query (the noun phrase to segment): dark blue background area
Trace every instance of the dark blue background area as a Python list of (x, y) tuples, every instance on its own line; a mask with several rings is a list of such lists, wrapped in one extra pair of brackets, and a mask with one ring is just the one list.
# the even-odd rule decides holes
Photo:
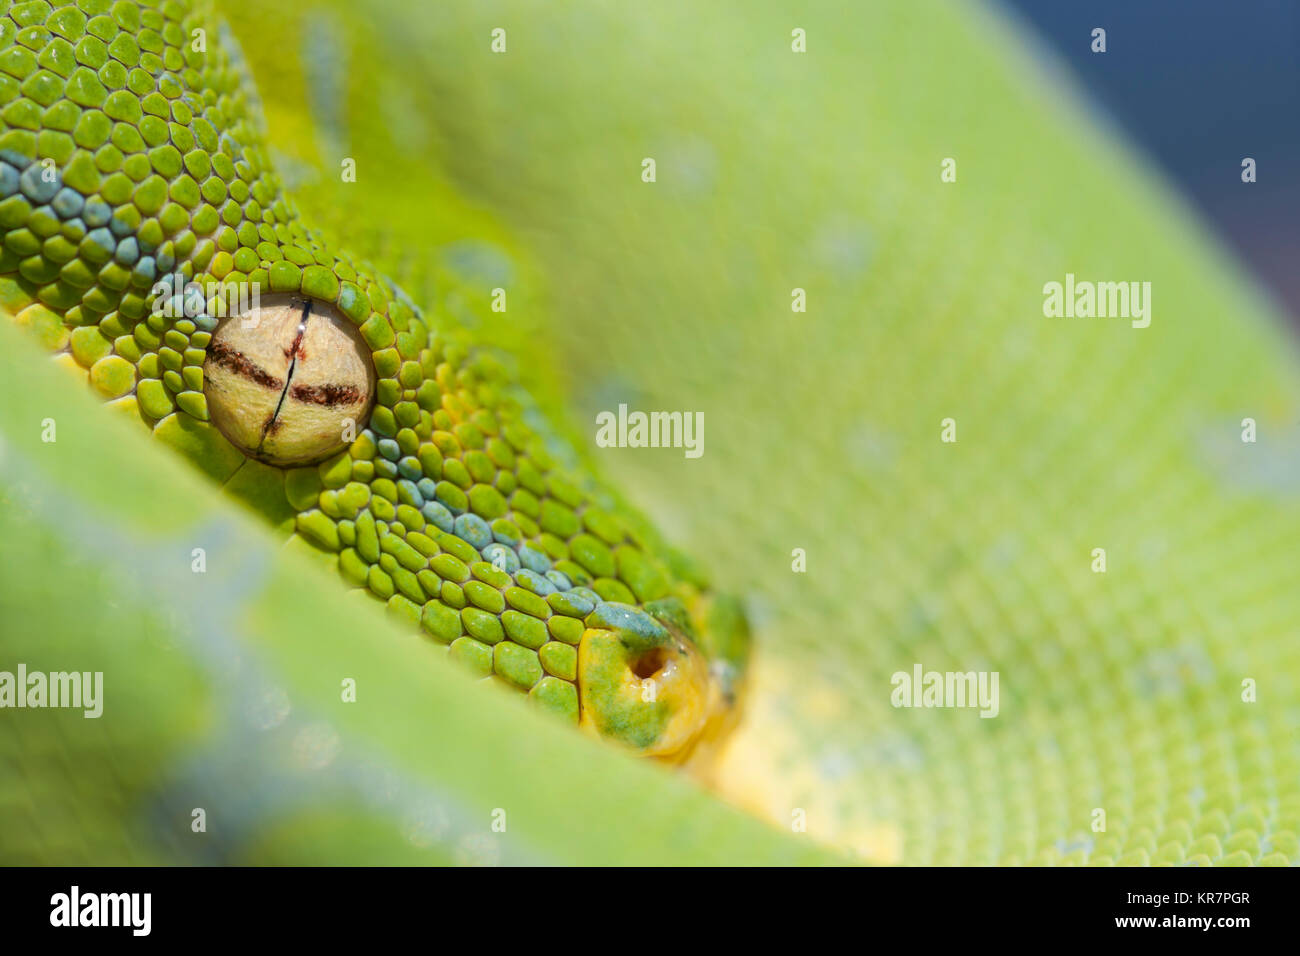
[[(1062, 58), (1092, 101), (1180, 187), (1251, 271), (1269, 286), (1290, 314), (1293, 325), (1300, 327), (1300, 0), (1000, 0)], [(1257, 161), (1257, 183), (1241, 183), (1241, 160), (1248, 155)], [(1107, 53), (1091, 53), (1093, 27), (1107, 30)]]

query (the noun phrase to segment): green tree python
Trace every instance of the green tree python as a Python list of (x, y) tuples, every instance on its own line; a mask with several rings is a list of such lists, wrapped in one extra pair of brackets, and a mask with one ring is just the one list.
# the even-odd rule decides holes
[[(984, 8), (956, 3), (759, 5), (460, 4), (433, 12), (397, 2), (281, 4), (41, 0), (0, 3), (0, 307), (25, 333), (5, 361), (6, 669), (69, 642), (52, 671), (127, 652), (128, 634), (183, 633), (108, 669), (101, 721), (28, 712), (5, 746), (11, 861), (585, 860), (829, 860), (935, 863), (1294, 863), (1300, 856), (1297, 414), (1295, 343), (1178, 202), (1030, 54), (1027, 40)], [(709, 423), (705, 454), (596, 448), (591, 421), (618, 406), (700, 410)], [(1042, 287), (1068, 274), (1152, 282), (1151, 323), (1043, 315)], [(889, 676), (914, 668), (999, 673), (999, 716), (894, 707)], [(201, 619), (177, 625), (166, 603), (98, 581), (115, 554), (150, 582), (189, 574)], [(218, 497), (256, 515), (178, 540), (172, 553), (132, 542), (152, 513), (207, 515)], [(86, 573), (67, 607), (31, 552)], [(447, 728), (402, 718), (436, 684)], [(241, 676), (259, 654), (291, 689)], [(519, 819), (513, 844), (492, 827), (496, 810)], [(71, 393), (78, 382), (139, 434)], [(491, 796), (515, 786), (536, 795), (499, 808)], [(198, 467), (201, 482), (163, 462), (163, 450)], [(631, 806), (645, 835), (613, 834)], [(1241, 442), (1242, 419), (1258, 421), (1259, 441)], [(683, 762), (722, 802), (670, 767)], [(33, 338), (54, 360), (23, 361)], [(287, 751), (258, 749), (282, 731)]]

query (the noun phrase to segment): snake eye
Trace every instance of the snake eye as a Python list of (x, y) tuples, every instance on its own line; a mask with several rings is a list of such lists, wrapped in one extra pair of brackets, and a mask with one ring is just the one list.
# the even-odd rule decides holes
[(334, 307), (318, 300), (279, 295), (263, 297), (257, 307), (225, 319), (213, 333), (204, 367), (204, 389), (213, 422), (232, 443), (251, 456), (279, 467), (315, 463), (342, 449), (363, 426), (373, 403), (375, 380), (370, 353), (353, 326)]

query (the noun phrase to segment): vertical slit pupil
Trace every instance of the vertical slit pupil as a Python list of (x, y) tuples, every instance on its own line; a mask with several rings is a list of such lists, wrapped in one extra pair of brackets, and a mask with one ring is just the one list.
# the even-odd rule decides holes
[(290, 348), (290, 363), (285, 375), (285, 382), (274, 412), (267, 420), (263, 428), (257, 451), (261, 451), (267, 436), (274, 428), (288, 394), (297, 360), (299, 347), (305, 334), (308, 320), (310, 316), (312, 303), (308, 299), (304, 305), (293, 343)]

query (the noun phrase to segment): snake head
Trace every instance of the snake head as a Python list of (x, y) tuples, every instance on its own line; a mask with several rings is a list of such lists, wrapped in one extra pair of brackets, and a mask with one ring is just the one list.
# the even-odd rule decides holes
[[(482, 336), (486, 282), (474, 269), (460, 275), (429, 235), (461, 231), (434, 221), (444, 211), (426, 205), (399, 238), (413, 295), (358, 254), (384, 250), (371, 231), (359, 229), (354, 250), (326, 231), (301, 216), (274, 169), (255, 86), (232, 34), (215, 21), (209, 4), (118, 2), (108, 17), (32, 3), (0, 8), (0, 90), (8, 98), (0, 124), (0, 310), (31, 329), (64, 368), (266, 520), (267, 526), (336, 570), (344, 586), (368, 593), (401, 628), (422, 635), (471, 673), (525, 694), (543, 710), (649, 755), (683, 761), (730, 718), (744, 656), (743, 619), (717, 597), (600, 478), (532, 384), (545, 385), (547, 375), (519, 375), (516, 359), (531, 360), (536, 343), (520, 341), (517, 357)], [(410, 180), (404, 198), (418, 207), (419, 180)], [(202, 50), (188, 40), (201, 30), (215, 41)]]
[(749, 647), (744, 618), (734, 603), (722, 598), (700, 598), (692, 610), (678, 597), (669, 597), (639, 607), (612, 602), (602, 603), (587, 619), (577, 658), (583, 726), (645, 755), (680, 763), (705, 748), (700, 746), (722, 734), (735, 716), (739, 685)]

